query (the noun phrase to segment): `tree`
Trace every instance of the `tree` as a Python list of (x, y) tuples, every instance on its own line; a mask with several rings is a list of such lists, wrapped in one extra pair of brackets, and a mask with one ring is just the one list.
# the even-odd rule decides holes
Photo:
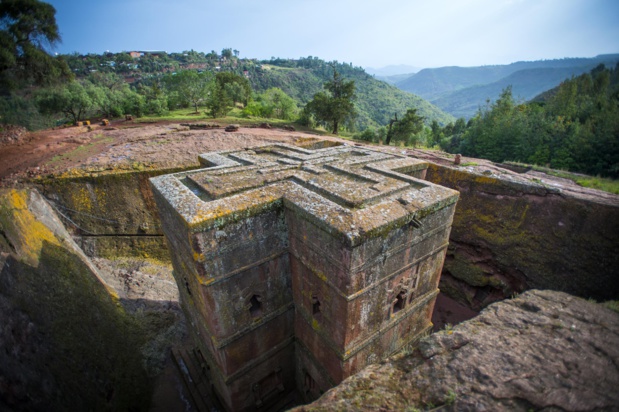
[(126, 83), (122, 77), (112, 73), (103, 73), (97, 72), (88, 77), (94, 87), (89, 88), (93, 101), (93, 105), (104, 117), (117, 117), (129, 113), (137, 116), (141, 116), (145, 105), (145, 99), (135, 91)]
[(231, 72), (220, 72), (216, 74), (213, 89), (206, 103), (208, 109), (213, 117), (220, 117), (225, 116), (235, 103), (240, 103), (244, 105), (248, 103), (251, 96), (251, 87), (248, 80), (241, 76)]
[(295, 116), (297, 112), (297, 106), (294, 100), (279, 88), (270, 88), (264, 92), (262, 97), (266, 110), (267, 117), (288, 120), (292, 120)]
[(55, 18), (55, 8), (49, 4), (34, 0), (1, 0), (0, 5), (0, 87), (6, 91), (16, 88), (22, 82), (31, 82), (38, 85), (49, 84), (58, 79), (67, 79), (71, 77), (70, 71), (63, 59), (52, 57), (45, 49), (54, 45), (61, 40)]
[(436, 120), (432, 120), (431, 125), (431, 136), (430, 145), (433, 146), (440, 144), (441, 140), (442, 140), (443, 136), (442, 130), (439, 124)]
[(212, 51), (207, 54), (206, 54), (205, 58), (210, 61), (215, 61), (219, 59), (219, 56), (215, 50), (212, 50)]
[(418, 143), (417, 134), (423, 130), (423, 124), (424, 118), (417, 115), (417, 109), (408, 109), (402, 118), (398, 121), (397, 114), (390, 122), (389, 131), (387, 135), (386, 145), (389, 145), (391, 140), (398, 141), (403, 141), (415, 145)]
[(224, 48), (223, 50), (222, 48), (221, 56), (224, 58), (229, 59), (232, 57), (233, 53), (232, 49), (230, 48)]
[(138, 93), (143, 96), (146, 102), (145, 109), (148, 113), (152, 113), (160, 116), (168, 112), (169, 104), (168, 96), (160, 86), (159, 82), (154, 81), (151, 86), (140, 85), (138, 89)]
[(250, 116), (254, 116), (266, 118), (272, 118), (288, 120), (292, 120), (296, 117), (298, 110), (297, 106), (294, 100), (279, 88), (271, 88), (262, 93), (254, 97), (254, 100), (248, 103), (243, 110), (243, 115), (250, 117)]
[(333, 134), (338, 134), (340, 124), (347, 120), (352, 120), (356, 113), (353, 101), (356, 99), (355, 90), (355, 80), (345, 81), (334, 67), (333, 72), (333, 80), (326, 82), (323, 86), (326, 91), (322, 91), (314, 95), (314, 98), (307, 105), (308, 110), (318, 121), (326, 123), (331, 126)]
[(51, 115), (58, 113), (62, 113), (66, 116), (71, 118), (75, 122), (80, 121), (89, 111), (95, 104), (95, 94), (92, 89), (93, 86), (89, 81), (84, 84), (74, 81), (63, 86), (40, 90), (36, 99), (37, 105), (41, 113)]
[(206, 100), (213, 87), (213, 80), (212, 75), (208, 72), (201, 73), (191, 70), (185, 70), (173, 75), (168, 75), (163, 79), (169, 90), (177, 93), (180, 98), (182, 104), (188, 104), (193, 105), (195, 112), (198, 113), (198, 106)]

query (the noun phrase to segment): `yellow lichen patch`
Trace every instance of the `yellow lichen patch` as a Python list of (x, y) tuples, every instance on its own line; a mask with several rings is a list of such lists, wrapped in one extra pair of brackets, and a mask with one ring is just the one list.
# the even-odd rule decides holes
[(15, 190), (12, 190), (10, 194), (11, 204), (10, 202), (10, 207), (21, 210), (21, 209), (25, 209), (27, 208), (26, 197), (26, 193), (24, 192), (19, 191)]
[(193, 257), (196, 262), (203, 262), (205, 261), (205, 257), (203, 253), (199, 253), (194, 251)]
[(81, 187), (77, 190), (70, 192), (71, 198), (72, 206), (80, 211), (92, 212), (93, 205), (92, 202), (91, 195), (85, 187)]
[(327, 281), (327, 277), (320, 271), (316, 271), (315, 273), (321, 280), (325, 282)]
[(59, 241), (46, 225), (37, 220), (27, 207), (28, 201), (28, 192), (14, 189), (9, 192), (7, 196), (0, 197), (0, 208), (3, 210), (0, 218), (0, 227), (7, 237), (8, 237), (19, 256), (28, 263), (34, 266), (38, 265), (41, 250), (45, 241), (56, 245), (60, 245)]
[(95, 187), (94, 190), (95, 195), (96, 199), (96, 205), (99, 209), (103, 210), (107, 210), (108, 209), (107, 202), (108, 197), (108, 193), (106, 189), (101, 187)]

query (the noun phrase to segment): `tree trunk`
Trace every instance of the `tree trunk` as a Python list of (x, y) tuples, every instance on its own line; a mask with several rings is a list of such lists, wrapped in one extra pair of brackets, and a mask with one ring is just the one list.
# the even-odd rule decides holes
[(333, 123), (333, 134), (337, 135), (338, 133), (339, 122), (336, 119)]
[(389, 127), (386, 138), (386, 142), (385, 145), (389, 145), (392, 137), (392, 127), (394, 123), (398, 121), (397, 117), (397, 113), (395, 113), (394, 116), (395, 117), (394, 119), (390, 119)]

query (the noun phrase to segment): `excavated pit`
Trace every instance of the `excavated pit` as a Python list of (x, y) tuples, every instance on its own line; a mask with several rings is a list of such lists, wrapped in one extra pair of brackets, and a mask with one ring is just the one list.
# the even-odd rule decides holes
[[(398, 153), (429, 160), (428, 180), (458, 190), (461, 194), (455, 215), (440, 288), (452, 299), (437, 308), (433, 322), (438, 325), (464, 319), (489, 304), (533, 287), (560, 290), (588, 298), (602, 300), (615, 299), (619, 296), (618, 257), (615, 250), (619, 240), (619, 202), (617, 196), (577, 187), (567, 182), (532, 171), (510, 171), (477, 159), (478, 166), (454, 166), (448, 157), (421, 151), (403, 151), (390, 148), (379, 148), (388, 153)], [(194, 150), (174, 149), (180, 160), (159, 162), (151, 153), (142, 158), (123, 155), (123, 144), (138, 145), (133, 142), (113, 145), (107, 154), (97, 155), (80, 170), (59, 172), (29, 181), (28, 186), (38, 188), (58, 215), (73, 238), (102, 273), (107, 272), (109, 276), (104, 283), (113, 284), (127, 313), (146, 313), (154, 309), (170, 313), (168, 320), (149, 330), (182, 335), (182, 322), (178, 323), (180, 313), (170, 294), (157, 289), (162, 283), (171, 282), (170, 259), (148, 178), (199, 166)], [(139, 141), (150, 145), (187, 139), (198, 147), (213, 135), (213, 144), (221, 144), (223, 137), (214, 132), (185, 132), (166, 125), (165, 135), (156, 138), (145, 132), (140, 132)], [(36, 314), (34, 308), (10, 299), (2, 311), (15, 331), (38, 331), (39, 324), (28, 319)], [(22, 272), (31, 267), (17, 264), (23, 251), (9, 230), (11, 223), (5, 221), (0, 229), (5, 282), (9, 267)], [(4, 398), (17, 402), (27, 402), (20, 387), (32, 374), (25, 373), (2, 385)], [(148, 394), (153, 385), (144, 367), (137, 367), (145, 375), (143, 394)], [(161, 293), (168, 305), (151, 305), (152, 293)], [(19, 347), (17, 334), (4, 343), (10, 348)], [(45, 262), (57, 262), (48, 251), (57, 250), (46, 246)], [(119, 391), (103, 396), (110, 402), (118, 401)], [(35, 269), (51, 276), (56, 272), (34, 265)], [(23, 294), (43, 293), (34, 288), (25, 288)], [(162, 369), (161, 357), (154, 357), (158, 370)], [(37, 364), (23, 355), (22, 364)], [(50, 353), (50, 347), (40, 347), (40, 353)], [(154, 317), (143, 317), (152, 327)], [(300, 132), (293, 140), (304, 143)], [(107, 169), (110, 162), (122, 166)], [(243, 136), (252, 136), (248, 130)]]

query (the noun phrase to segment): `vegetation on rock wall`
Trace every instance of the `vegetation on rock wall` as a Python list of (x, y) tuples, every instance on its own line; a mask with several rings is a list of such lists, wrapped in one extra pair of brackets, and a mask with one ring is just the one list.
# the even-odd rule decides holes
[(463, 168), (444, 167), (430, 164), (426, 178), (433, 183), (452, 188), (461, 192), (453, 222), (448, 253), (445, 263), (440, 288), (453, 298), (476, 309), (524, 290), (532, 288), (560, 290), (586, 298), (611, 299), (619, 293), (619, 281), (615, 275), (619, 257), (613, 251), (619, 241), (619, 217), (616, 204), (603, 204), (572, 196), (561, 195), (557, 189), (534, 183), (527, 185), (506, 179), (472, 173)]

